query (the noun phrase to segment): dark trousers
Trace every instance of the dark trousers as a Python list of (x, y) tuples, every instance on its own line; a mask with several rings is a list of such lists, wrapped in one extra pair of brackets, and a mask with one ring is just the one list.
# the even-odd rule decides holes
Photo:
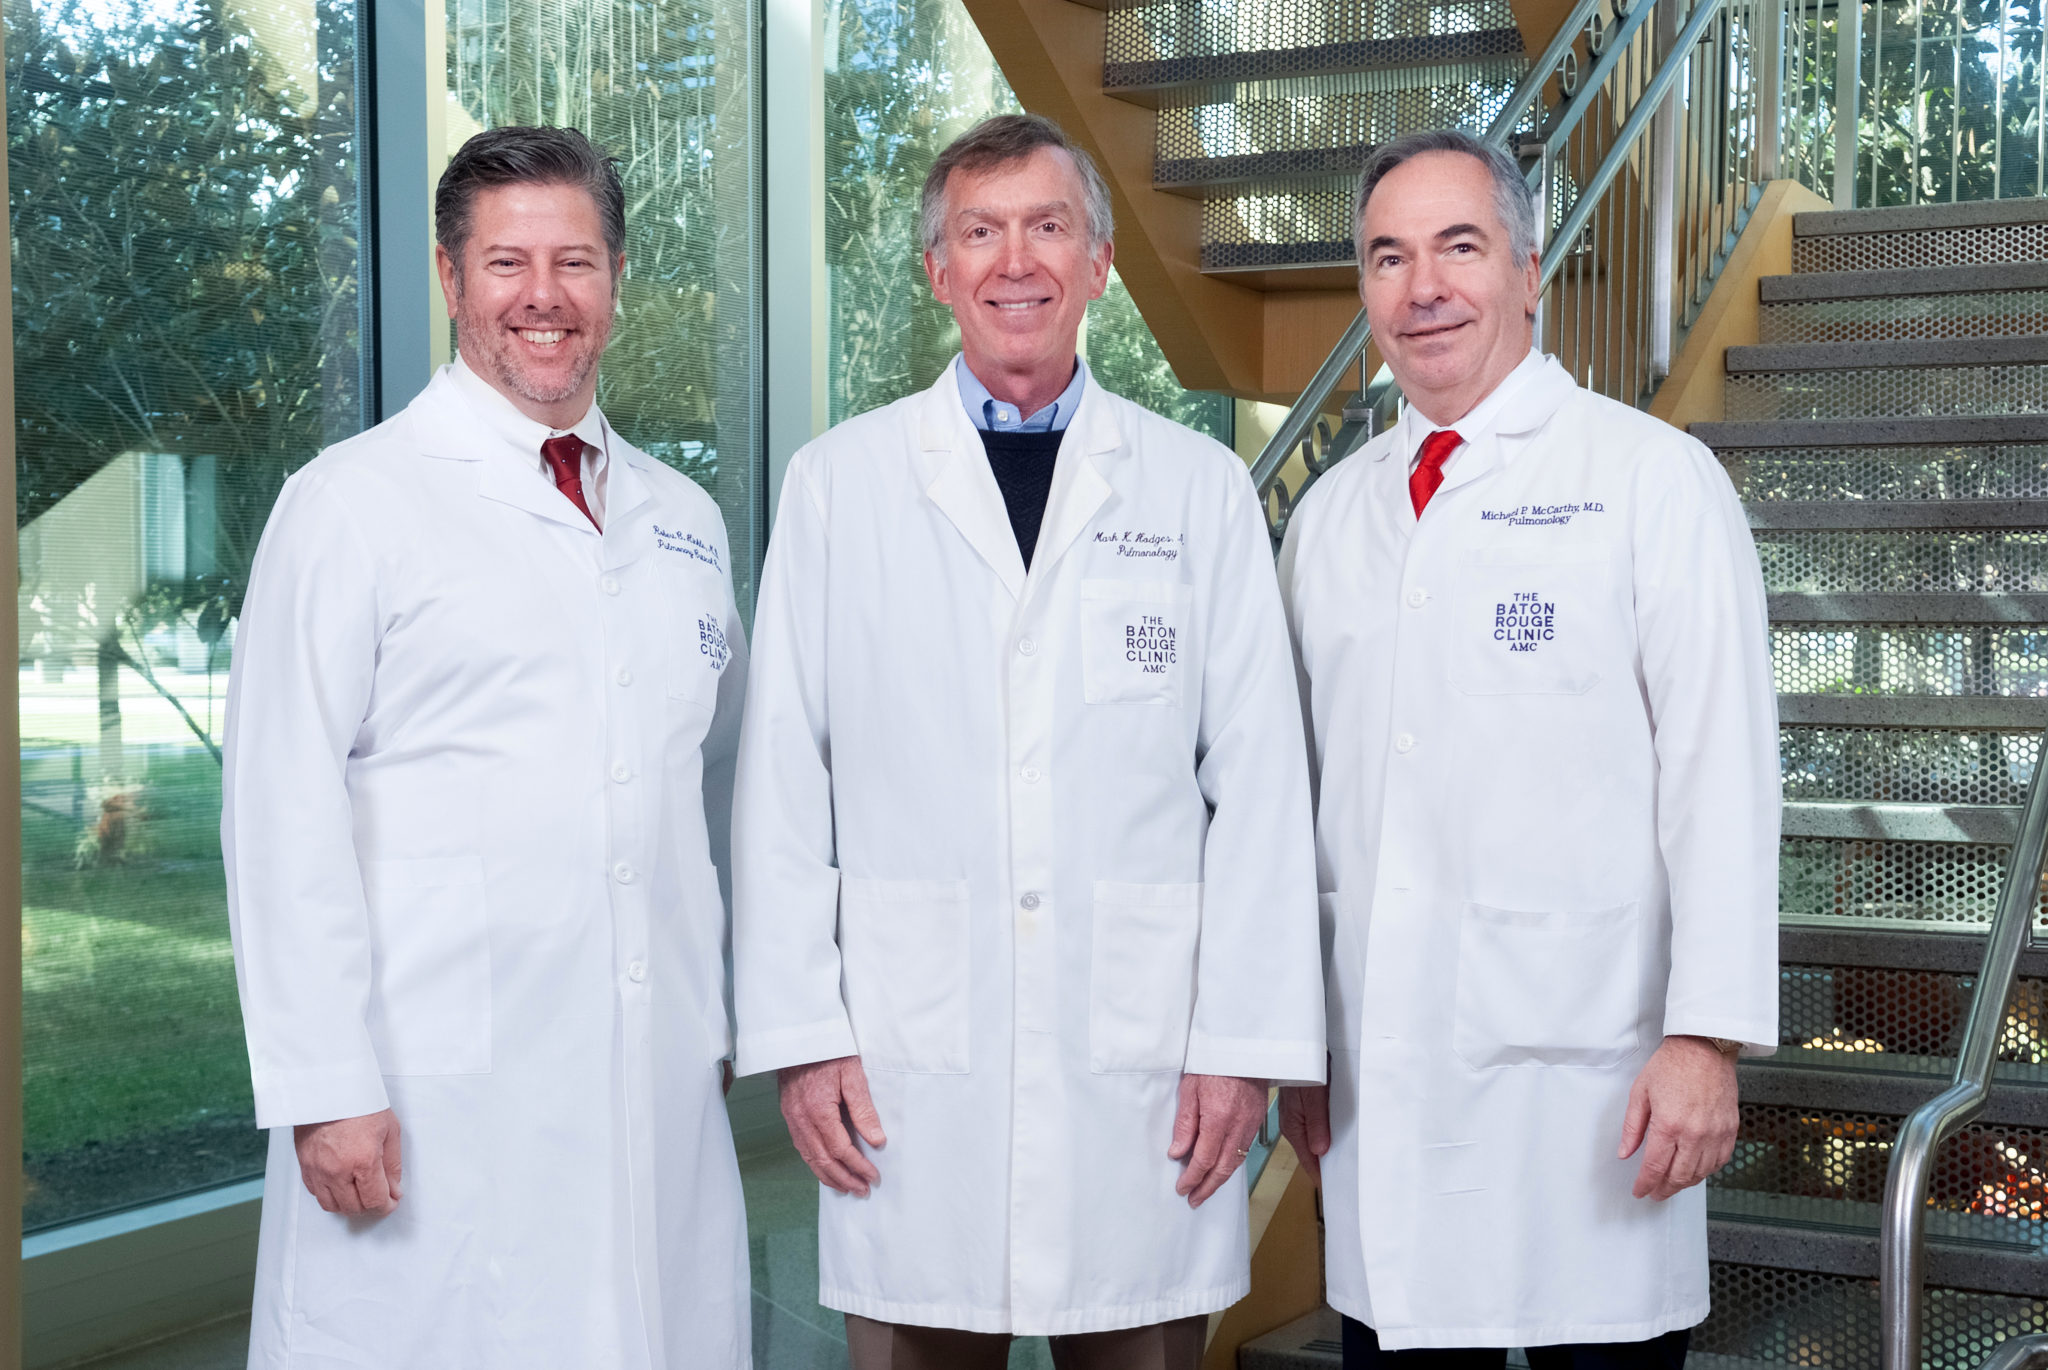
[[(1524, 1348), (1531, 1370), (1683, 1370), (1691, 1332), (1683, 1328), (1646, 1341), (1621, 1343), (1578, 1343)], [(1374, 1330), (1347, 1316), (1342, 1319), (1343, 1370), (1503, 1370), (1507, 1353), (1505, 1348), (1381, 1350)]]

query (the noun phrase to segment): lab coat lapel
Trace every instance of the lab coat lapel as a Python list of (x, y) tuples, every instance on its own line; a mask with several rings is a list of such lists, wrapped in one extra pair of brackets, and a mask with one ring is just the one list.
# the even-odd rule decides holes
[(1576, 387), (1554, 357), (1546, 357), (1543, 365), (1510, 395), (1504, 397), (1504, 407), (1489, 431), (1448, 467), (1439, 495), (1489, 475), (1520, 451), (1522, 444), (1515, 440), (1544, 426)]
[(593, 524), (540, 472), (538, 450), (529, 466), (515, 453), (505, 450), (503, 442), (470, 418), (471, 410), (445, 367), (407, 408), (421, 451), (430, 457), (477, 462), (479, 469), (478, 495), (522, 509), (537, 516), (596, 534)]
[(652, 531), (647, 521), (635, 516), (655, 499), (641, 468), (655, 460), (626, 443), (606, 425), (610, 442), (602, 552), (604, 569), (613, 570), (638, 560), (652, 551)]
[(1029, 576), (1030, 585), (1041, 584), (1115, 491), (1097, 465), (1122, 447), (1122, 436), (1114, 409), (1090, 374), (1084, 384), (1082, 400), (1059, 451), (1044, 518), (1035, 548)]
[(1013, 600), (1021, 596), (1026, 573), (1004, 502), (979, 439), (962, 406), (952, 368), (948, 366), (924, 396), (919, 416), (920, 448), (930, 473), (924, 491), (994, 572)]

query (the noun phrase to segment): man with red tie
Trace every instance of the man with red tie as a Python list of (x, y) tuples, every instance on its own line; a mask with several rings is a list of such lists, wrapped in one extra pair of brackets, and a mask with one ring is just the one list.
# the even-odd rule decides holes
[(727, 837), (745, 654), (721, 512), (703, 490), (621, 438), (593, 402), (624, 260), (624, 194), (614, 163), (572, 129), (502, 128), (476, 135), (450, 161), (436, 195), (438, 262), (460, 353), (400, 415), (323, 453), (288, 480), (265, 531), (236, 638), (225, 748), (223, 846), (258, 1125), (271, 1129), (249, 1365), (268, 1368), (738, 1370), (749, 1364), (748, 1274), (739, 1180), (720, 1084), (730, 1039), (725, 978)]
[(1508, 1348), (1525, 1347), (1534, 1370), (1675, 1370), (1708, 1306), (1704, 1179), (1729, 1159), (1737, 1130), (1735, 1054), (1777, 1044), (1776, 877), (1778, 801), (1775, 703), (1760, 568), (1733, 488), (1704, 446), (1636, 410), (1586, 391), (1531, 345), (1540, 282), (1531, 199), (1518, 167), (1466, 133), (1429, 132), (1382, 144), (1363, 170), (1356, 202), (1362, 297), (1375, 339), (1407, 401), (1401, 419), (1315, 485), (1292, 519), (1280, 564), (1311, 737), (1327, 984), (1329, 1086), (1283, 1090), (1283, 1127), (1324, 1188), (1329, 1300), (1345, 1317), (1346, 1370), (1500, 1370)]

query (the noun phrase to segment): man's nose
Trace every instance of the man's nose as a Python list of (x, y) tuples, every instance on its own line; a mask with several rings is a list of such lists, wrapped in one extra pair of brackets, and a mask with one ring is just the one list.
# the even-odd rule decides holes
[(531, 307), (545, 309), (553, 307), (561, 296), (560, 281), (552, 264), (537, 264), (528, 275), (524, 302)]
[(1430, 307), (1445, 298), (1445, 283), (1440, 263), (1433, 254), (1423, 253), (1418, 256), (1409, 274), (1407, 285), (1409, 304), (1414, 307)]

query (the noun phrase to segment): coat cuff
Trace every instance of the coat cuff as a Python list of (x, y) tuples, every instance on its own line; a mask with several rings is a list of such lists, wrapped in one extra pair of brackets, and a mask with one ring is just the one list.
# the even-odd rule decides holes
[(256, 1069), (252, 1073), (257, 1128), (269, 1129), (377, 1114), (390, 1106), (384, 1080), (375, 1062), (288, 1069)]
[(1319, 1085), (1326, 1082), (1327, 1054), (1323, 1040), (1312, 1041), (1256, 1039), (1211, 1036), (1197, 1029), (1190, 1036), (1183, 1073), (1264, 1079), (1282, 1085)]
[(1726, 1039), (1741, 1043), (1740, 1056), (1745, 1057), (1759, 1057), (1773, 1055), (1780, 1046), (1777, 1024), (1737, 1018), (1716, 1018), (1684, 1013), (1668, 1014), (1664, 1024), (1664, 1036), (1689, 1036)]
[(857, 1055), (858, 1050), (849, 1021), (843, 1011), (837, 1017), (805, 1025), (768, 1031), (739, 1032), (734, 1073), (739, 1076), (748, 1076), (793, 1066)]

